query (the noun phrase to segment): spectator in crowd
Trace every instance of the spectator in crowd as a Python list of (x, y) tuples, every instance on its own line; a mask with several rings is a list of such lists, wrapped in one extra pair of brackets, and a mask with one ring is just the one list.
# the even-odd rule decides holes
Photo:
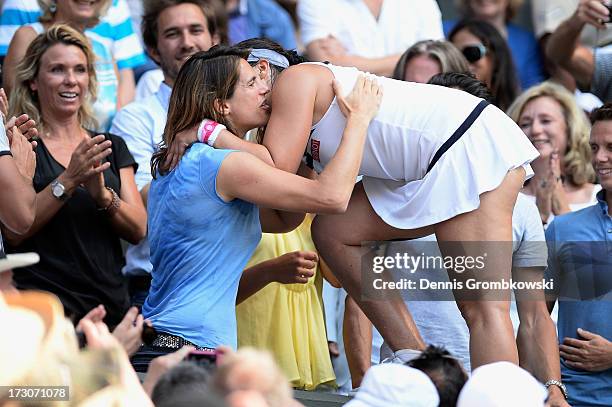
[(463, 368), (460, 361), (443, 348), (437, 347), (430, 345), (423, 352), (419, 357), (407, 363), (407, 365), (423, 372), (429, 377), (436, 387), (440, 400), (439, 407), (455, 407), (460, 392), (468, 378), (466, 371)]
[(467, 60), (455, 46), (451, 43), (446, 41), (428, 40), (424, 40), (416, 43), (405, 51), (400, 58), (394, 70), (393, 77), (395, 79), (414, 82), (427, 83), (431, 77), (437, 74), (451, 72), (469, 72), (470, 70)]
[[(460, 14), (465, 18), (472, 18), (488, 22), (496, 28), (499, 33), (506, 41), (516, 68), (521, 88), (526, 89), (545, 80), (544, 62), (538, 44), (532, 32), (526, 30), (511, 22), (523, 4), (525, 0), (500, 0), (492, 1), (470, 0), (458, 0)], [(444, 21), (444, 30), (446, 35), (453, 31), (456, 20)]]
[(535, 175), (524, 188), (523, 192), (534, 199), (538, 207), (543, 224), (548, 224), (554, 216), (577, 210), (596, 203), (596, 195), (602, 188), (595, 183), (595, 173), (591, 164), (591, 154), (588, 142), (589, 132), (589, 124), (582, 110), (578, 107), (572, 94), (561, 86), (548, 81), (529, 89), (519, 96), (508, 111), (509, 116), (520, 126), (541, 154), (533, 163)]
[[(222, 44), (227, 45), (228, 41), (227, 36), (227, 14), (221, 0), (205, 0), (206, 7), (209, 11), (207, 15), (214, 16), (214, 29), (209, 27), (209, 29), (213, 44)], [(160, 66), (159, 68), (149, 70), (143, 74), (137, 84), (136, 91), (135, 101), (140, 101), (154, 94), (159, 90), (160, 86), (164, 80), (164, 74), (163, 70)], [(149, 4), (147, 2), (147, 9), (154, 9)], [(174, 4), (169, 1), (168, 6)], [(146, 48), (148, 46), (142, 38)], [(160, 2), (155, 2), (152, 4), (157, 4)]]
[(340, 0), (332, 2), (321, 0), (299, 0), (297, 8), (302, 38), (309, 59), (316, 61), (329, 61), (335, 65), (354, 66), (361, 70), (390, 77), (400, 57), (401, 53), (418, 41), (430, 39), (437, 40), (443, 38), (440, 8), (434, 0), (386, 0), (378, 1), (356, 0)]
[(15, 277), (19, 287), (46, 290), (57, 294), (64, 304), (67, 312), (79, 319), (94, 307), (103, 304), (108, 314), (106, 319), (112, 327), (121, 321), (129, 303), (126, 286), (121, 271), (123, 260), (120, 237), (134, 244), (143, 238), (146, 228), (146, 213), (134, 181), (135, 162), (122, 139), (111, 134), (98, 135), (86, 129), (94, 126), (95, 120), (91, 112), (90, 102), (96, 95), (94, 60), (88, 41), (82, 34), (66, 25), (58, 25), (52, 27), (33, 41), (17, 71), (16, 85), (10, 99), (11, 112), (25, 112), (39, 124), (40, 138), (38, 142), (34, 187), (37, 192), (36, 214), (33, 226), (24, 234), (6, 233), (12, 252), (34, 251), (40, 254), (42, 261), (37, 265), (25, 268)]
[[(60, 300), (48, 293), (23, 291), (10, 295), (0, 296), (0, 323), (11, 335), (0, 335), (0, 381), (5, 385), (22, 388), (27, 387), (58, 386), (56, 396), (62, 396), (60, 385), (65, 386), (69, 394), (68, 401), (62, 403), (72, 406), (96, 406), (100, 405), (129, 406), (152, 406), (129, 362), (127, 355), (102, 322), (85, 321), (82, 325), (88, 348), (88, 352), (79, 352), (73, 327), (66, 321)], [(5, 387), (0, 392), (0, 399), (7, 400), (9, 388)]]
[[(328, 350), (320, 292), (322, 285), (322, 275), (318, 256), (310, 232), (313, 216), (308, 214), (304, 222), (293, 231), (280, 234), (264, 233), (261, 240), (247, 266), (246, 273), (262, 269), (261, 273), (284, 276), (279, 282), (271, 283), (239, 304), (236, 309), (238, 340), (238, 347), (252, 347), (269, 351), (294, 387), (306, 390), (313, 390), (322, 385), (333, 385), (334, 375)], [(300, 274), (307, 277), (294, 283), (293, 274)], [(245, 295), (239, 291), (239, 296)]]
[(161, 376), (153, 389), (151, 399), (156, 407), (166, 406), (167, 407), (176, 406), (177, 404), (181, 405), (181, 401), (189, 399), (195, 402), (200, 399), (206, 399), (212, 392), (208, 385), (211, 372), (203, 367), (193, 362), (185, 361), (173, 367)]
[(506, 42), (493, 25), (484, 21), (472, 20), (460, 20), (449, 34), (448, 38), (463, 54), (470, 64), (471, 69), (478, 79), (487, 85), (494, 97), (494, 104), (502, 110), (506, 110), (519, 93), (520, 89), (513, 60)]
[[(96, 38), (107, 45), (112, 51), (112, 55), (119, 71), (118, 76), (117, 109), (133, 100), (134, 94), (134, 77), (132, 69), (144, 63), (145, 57), (142, 47), (131, 25), (129, 8), (125, 0), (112, 0), (112, 4), (107, 13), (102, 18), (99, 24), (92, 28), (86, 30), (91, 38)], [(36, 0), (5, 0), (0, 15), (0, 55), (6, 55), (11, 40), (19, 27), (32, 23), (36, 23), (42, 15), (46, 18), (48, 7), (53, 4), (58, 4), (53, 0), (42, 0), (46, 10), (42, 10)]]
[(554, 63), (567, 70), (574, 78), (580, 89), (589, 91), (604, 102), (612, 101), (612, 82), (610, 73), (612, 62), (612, 55), (603, 48), (597, 48), (593, 50), (586, 46), (580, 45), (579, 38), (583, 28), (588, 24), (602, 30), (606, 28), (606, 24), (610, 19), (610, 11), (603, 2), (594, 0), (580, 0), (575, 12), (558, 27), (549, 38), (546, 47), (546, 55)]
[[(138, 165), (135, 178), (137, 186), (146, 205), (149, 184), (152, 179), (151, 170), (151, 159), (162, 139), (172, 87), (180, 69), (186, 59), (198, 51), (205, 51), (217, 42), (217, 18), (209, 0), (151, 0), (145, 4), (143, 20), (143, 38), (149, 54), (161, 68), (164, 79), (155, 93), (140, 101), (133, 102), (118, 112), (113, 121), (110, 132), (123, 138)], [(126, 263), (122, 272), (128, 277), (133, 304), (143, 304), (150, 285), (151, 266), (148, 240), (146, 236), (138, 245), (129, 245), (126, 252)]]
[(568, 402), (573, 406), (612, 406), (612, 326), (609, 322), (612, 311), (610, 271), (612, 267), (612, 258), (609, 253), (609, 242), (612, 225), (612, 104), (608, 103), (591, 113), (590, 143), (592, 154), (592, 163), (603, 189), (597, 195), (597, 204), (580, 210), (556, 217), (546, 230), (546, 238), (549, 245), (549, 258), (547, 276), (555, 281), (555, 298), (550, 299), (549, 306), (551, 310), (556, 298), (559, 306), (558, 321), (562, 377), (568, 392)]
[[(37, 35), (43, 32), (55, 23), (66, 23), (83, 32), (85, 28), (94, 26), (98, 23), (100, 15), (105, 13), (111, 0), (91, 2), (87, 8), (82, 8), (77, 2), (60, 2), (59, 5), (42, 3), (44, 12), (39, 22), (29, 24), (18, 29), (11, 41), (4, 63), (4, 85), (9, 95), (14, 86), (15, 74), (17, 66), (24, 56), (29, 45)], [(105, 131), (110, 127), (110, 122), (116, 111), (118, 104), (118, 80), (111, 50), (108, 45), (95, 36), (89, 35), (90, 44), (96, 57), (95, 67), (98, 84), (98, 96), (93, 106), (94, 112), (99, 124), (97, 130)]]
[(437, 388), (427, 374), (417, 369), (405, 365), (395, 364), (382, 364), (370, 368), (363, 379), (363, 383), (352, 400), (345, 404), (346, 407), (376, 407), (399, 406), (439, 407), (440, 399)]
[(282, 7), (273, 0), (223, 0), (229, 18), (228, 25), (228, 35), (230, 44), (235, 44), (251, 38), (266, 38), (274, 41), (280, 44), (284, 49), (297, 49), (297, 44), (295, 34), (295, 28), (290, 16)]
[[(571, 74), (566, 70), (546, 56), (545, 50), (550, 36), (564, 20), (568, 19), (576, 9), (581, 0), (559, 0), (555, 1), (541, 0), (530, 0), (534, 34), (539, 43), (545, 63), (545, 69), (553, 80), (562, 84), (575, 95), (577, 104), (588, 113), (602, 104), (601, 100), (589, 92), (583, 92), (577, 89), (576, 82)], [(604, 30), (587, 23), (581, 31), (579, 44), (592, 48), (608, 45), (612, 40), (612, 28), (608, 24)]]
[(302, 405), (293, 399), (291, 388), (288, 381), (269, 353), (264, 352), (249, 348), (243, 348), (234, 353), (224, 355), (211, 379), (212, 387), (227, 399), (231, 399), (232, 393), (245, 391), (252, 392), (262, 397), (267, 407), (296, 407)]
[(461, 391), (457, 403), (457, 407), (487, 407), (491, 406), (502, 407), (526, 406), (545, 407), (547, 397), (545, 389), (537, 380), (526, 371), (515, 365), (507, 362), (495, 362), (475, 369)]

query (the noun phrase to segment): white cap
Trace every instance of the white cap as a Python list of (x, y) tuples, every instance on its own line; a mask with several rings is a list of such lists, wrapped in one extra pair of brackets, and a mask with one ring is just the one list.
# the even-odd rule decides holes
[(37, 253), (29, 252), (30, 253), (9, 254), (4, 257), (0, 257), (0, 272), (16, 268), (23, 267), (38, 263), (40, 261), (40, 257)]
[(401, 364), (380, 364), (372, 367), (367, 371), (360, 388), (353, 399), (344, 406), (347, 407), (402, 407), (406, 406), (415, 407), (437, 407), (439, 403), (439, 397), (436, 387), (426, 374), (419, 370)]
[(525, 407), (543, 407), (548, 394), (544, 386), (535, 379), (530, 373), (516, 365), (509, 362), (496, 362), (476, 368), (461, 391), (458, 400), (457, 407), (514, 407), (518, 406)]

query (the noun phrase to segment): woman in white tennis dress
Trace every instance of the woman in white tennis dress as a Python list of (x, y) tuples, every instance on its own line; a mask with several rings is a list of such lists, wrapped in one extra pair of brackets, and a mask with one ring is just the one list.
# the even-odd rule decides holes
[[(486, 270), (452, 274), (455, 279), (484, 281), (511, 278), (512, 208), (525, 179), (533, 174), (528, 164), (539, 154), (515, 123), (497, 108), (467, 93), (442, 87), (378, 78), (383, 90), (383, 100), (378, 114), (370, 124), (360, 172), (364, 180), (357, 184), (346, 212), (339, 215), (317, 217), (313, 225), (313, 237), (321, 254), (351, 296), (355, 299), (401, 360), (412, 358), (424, 344), (401, 298), (374, 301), (363, 298), (365, 279), (372, 277), (362, 273), (363, 242), (419, 237), (435, 232), (443, 255), (481, 256), (488, 250)], [(274, 80), (270, 115), (263, 142), (275, 167), (295, 173), (304, 155), (316, 170), (322, 170), (337, 149), (346, 121), (334, 98), (334, 80), (348, 94), (360, 73), (357, 69), (321, 64), (301, 64), (287, 68), (296, 56), (271, 46), (248, 50), (248, 61), (254, 65), (253, 75)], [(470, 300), (458, 298), (457, 303), (470, 329), (472, 367), (504, 359), (518, 364), (518, 354), (509, 317), (509, 300), (504, 293), (491, 297), (486, 289), (469, 292)], [(217, 148), (236, 148), (262, 155), (260, 147), (243, 141), (222, 132), (213, 144)], [(180, 134), (175, 140), (176, 150), (190, 138)], [(196, 57), (214, 65), (217, 56), (209, 59), (204, 52)], [(223, 101), (218, 101), (219, 123), (224, 117)], [(232, 126), (239, 125), (235, 111)], [(457, 245), (450, 242), (474, 242)]]

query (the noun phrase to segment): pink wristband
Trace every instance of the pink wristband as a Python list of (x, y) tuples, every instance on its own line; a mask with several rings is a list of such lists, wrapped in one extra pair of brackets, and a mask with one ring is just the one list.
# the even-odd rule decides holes
[(227, 127), (214, 121), (208, 119), (204, 119), (201, 123), (199, 127), (197, 136), (199, 141), (208, 145), (213, 146), (216, 139), (220, 132)]

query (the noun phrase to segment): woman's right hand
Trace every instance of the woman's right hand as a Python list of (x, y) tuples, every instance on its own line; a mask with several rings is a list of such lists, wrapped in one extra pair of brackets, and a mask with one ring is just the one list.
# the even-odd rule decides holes
[(102, 172), (110, 167), (110, 162), (105, 162), (100, 165), (95, 165), (111, 154), (111, 140), (105, 140), (105, 135), (98, 135), (91, 138), (87, 138), (80, 143), (74, 151), (71, 157), (69, 165), (62, 175), (62, 182), (69, 192), (72, 192), (78, 185), (86, 182), (89, 178)]
[(382, 88), (378, 83), (376, 79), (373, 75), (369, 75), (361, 74), (358, 78), (351, 93), (344, 98), (343, 93), (340, 83), (336, 80), (333, 81), (333, 87), (339, 107), (343, 114), (347, 118), (354, 116), (358, 116), (370, 121), (375, 117), (379, 110), (382, 99)]
[(171, 145), (168, 146), (168, 153), (166, 159), (165, 164), (171, 169), (175, 168), (184, 154), (186, 149), (192, 144), (198, 141), (197, 136), (197, 131), (200, 123), (191, 128), (182, 131), (177, 133)]

